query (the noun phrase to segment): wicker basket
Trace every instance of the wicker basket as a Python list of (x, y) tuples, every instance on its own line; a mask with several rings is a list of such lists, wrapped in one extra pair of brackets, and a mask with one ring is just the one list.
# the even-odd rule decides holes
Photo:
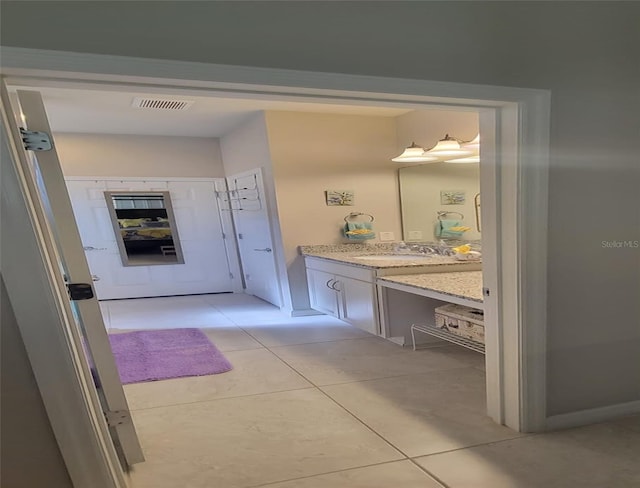
[(482, 310), (455, 304), (448, 304), (435, 308), (435, 323), (437, 328), (442, 329), (465, 338), (484, 343), (484, 318)]

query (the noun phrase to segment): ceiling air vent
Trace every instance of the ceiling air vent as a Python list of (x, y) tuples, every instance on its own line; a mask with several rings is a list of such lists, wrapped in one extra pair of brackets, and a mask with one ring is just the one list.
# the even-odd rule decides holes
[(132, 104), (133, 108), (161, 109), (162, 110), (186, 110), (191, 107), (194, 101), (185, 100), (165, 99), (135, 97)]

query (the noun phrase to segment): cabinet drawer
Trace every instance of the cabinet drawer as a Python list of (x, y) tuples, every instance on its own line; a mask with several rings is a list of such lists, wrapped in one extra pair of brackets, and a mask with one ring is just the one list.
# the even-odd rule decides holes
[(374, 270), (351, 265), (332, 262), (317, 258), (309, 257), (305, 257), (305, 264), (307, 268), (313, 269), (347, 277), (373, 283), (375, 280), (375, 274)]

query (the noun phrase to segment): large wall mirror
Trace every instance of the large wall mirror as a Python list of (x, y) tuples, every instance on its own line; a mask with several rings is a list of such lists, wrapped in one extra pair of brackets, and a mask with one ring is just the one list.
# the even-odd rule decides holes
[(168, 191), (147, 192), (107, 191), (105, 195), (123, 265), (128, 266), (141, 266), (179, 264), (184, 264), (184, 259), (178, 236), (176, 223)]
[(438, 229), (442, 229), (442, 221), (447, 226), (469, 228), (463, 232), (454, 232), (445, 233), (444, 240), (458, 240), (473, 241), (481, 239), (479, 215), (480, 196), (479, 163), (461, 164), (438, 162), (407, 167), (399, 169), (399, 179), (403, 234), (403, 240), (417, 242), (432, 242), (441, 240)]

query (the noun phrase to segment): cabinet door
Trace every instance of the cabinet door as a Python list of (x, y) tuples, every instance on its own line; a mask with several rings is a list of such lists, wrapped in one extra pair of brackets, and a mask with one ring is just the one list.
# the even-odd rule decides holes
[(311, 308), (332, 316), (338, 317), (337, 291), (330, 287), (334, 282), (334, 275), (321, 271), (311, 269), (307, 269), (308, 277), (308, 282)]
[(339, 318), (352, 325), (373, 334), (378, 334), (378, 321), (375, 288), (372, 283), (338, 276), (335, 287), (338, 291), (339, 311)]

